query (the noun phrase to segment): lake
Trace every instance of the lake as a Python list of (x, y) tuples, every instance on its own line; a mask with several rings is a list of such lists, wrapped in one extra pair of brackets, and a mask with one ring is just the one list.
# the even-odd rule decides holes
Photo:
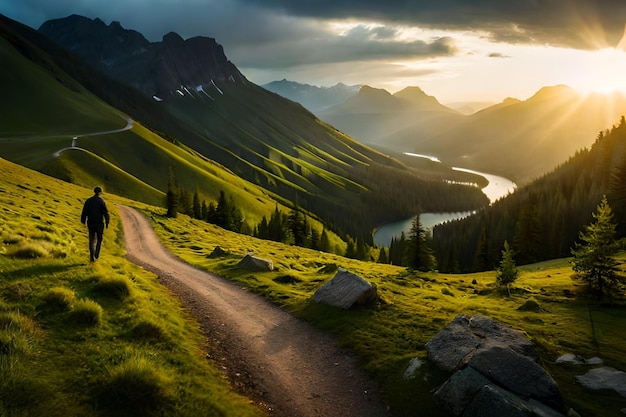
[[(452, 167), (453, 170), (470, 173), (484, 177), (489, 182), (482, 190), (492, 203), (514, 191), (517, 185), (507, 178), (458, 167)], [(403, 230), (407, 237), (408, 237), (414, 217), (392, 223), (386, 224), (378, 228), (375, 232), (373, 237), (375, 245), (388, 247), (393, 237), (399, 238)], [(424, 228), (432, 230), (433, 227), (444, 222), (464, 218), (475, 213), (467, 210), (466, 212), (430, 213), (421, 213), (420, 220)], [(438, 158), (427, 155), (409, 153), (405, 153), (406, 155), (429, 159), (436, 162), (440, 162)]]

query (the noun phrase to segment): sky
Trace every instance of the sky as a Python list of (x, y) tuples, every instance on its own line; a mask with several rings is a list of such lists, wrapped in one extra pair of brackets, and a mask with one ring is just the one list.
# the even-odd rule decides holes
[(259, 85), (283, 79), (320, 86), (331, 86), (338, 83), (367, 85), (394, 93), (408, 86), (418, 86), (444, 104), (471, 101), (498, 102), (508, 97), (527, 99), (544, 86), (566, 84), (582, 93), (621, 91), (626, 92), (626, 0), (251, 0), (1, 0), (0, 13), (36, 29), (45, 21), (75, 14), (103, 20), (107, 25), (116, 20), (125, 28), (139, 31), (150, 41), (160, 41), (165, 34), (174, 31), (184, 38), (203, 36), (215, 38), (223, 47), (227, 56), (249, 80)]

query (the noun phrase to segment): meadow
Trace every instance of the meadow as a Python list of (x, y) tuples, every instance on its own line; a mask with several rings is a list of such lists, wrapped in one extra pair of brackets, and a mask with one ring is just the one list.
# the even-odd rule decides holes
[(206, 358), (205, 340), (198, 325), (171, 293), (161, 285), (156, 277), (126, 260), (122, 230), (116, 205), (134, 203), (105, 193), (112, 220), (106, 232), (101, 259), (92, 265), (88, 261), (86, 227), (79, 223), (82, 203), (93, 191), (50, 178), (0, 159), (0, 416), (199, 416), (260, 416), (265, 415), (247, 399), (234, 392), (216, 364)]
[[(568, 404), (583, 416), (619, 416), (626, 400), (609, 391), (592, 392), (575, 383), (575, 376), (587, 372), (585, 367), (555, 365), (556, 358), (565, 353), (601, 357), (608, 366), (626, 370), (626, 336), (622, 330), (626, 323), (626, 309), (622, 299), (609, 303), (587, 299), (581, 292), (582, 284), (573, 279), (568, 258), (523, 267), (510, 295), (495, 286), (495, 272), (461, 274), (415, 273), (399, 267), (358, 261), (335, 255), (240, 235), (182, 215), (174, 219), (164, 217), (165, 210), (105, 194), (113, 219), (106, 233), (102, 257), (96, 264), (88, 264), (86, 229), (79, 222), (80, 209), (91, 190), (58, 181), (0, 159), (0, 416), (41, 415), (53, 416), (162, 415), (260, 416), (264, 414), (247, 400), (234, 392), (216, 364), (207, 358), (200, 327), (155, 276), (124, 260), (123, 232), (115, 204), (125, 204), (141, 209), (150, 217), (164, 244), (183, 260), (242, 284), (297, 316), (336, 335), (342, 345), (354, 352), (364, 370), (378, 381), (395, 416), (438, 415), (429, 392), (438, 379), (426, 365), (413, 379), (402, 378), (411, 358), (426, 358), (424, 344), (458, 314), (483, 314), (525, 331), (539, 350), (541, 362), (557, 380)], [(381, 300), (374, 306), (344, 311), (314, 303), (311, 295), (341, 267), (376, 283)], [(253, 273), (233, 268), (248, 251), (274, 262), (275, 271)], [(207, 257), (217, 245), (229, 253), (220, 259)], [(623, 267), (626, 255), (620, 257)]]
[[(622, 330), (626, 324), (626, 305), (623, 299), (611, 302), (588, 299), (584, 294), (584, 284), (572, 278), (571, 259), (559, 259), (520, 267), (520, 276), (512, 287), (510, 297), (505, 289), (496, 286), (495, 271), (467, 274), (416, 273), (400, 267), (358, 261), (339, 256), (239, 235), (184, 216), (170, 219), (152, 211), (151, 218), (163, 242), (179, 257), (190, 263), (238, 282), (314, 325), (337, 335), (341, 344), (353, 351), (366, 371), (379, 381), (395, 414), (401, 416), (440, 415), (432, 403), (430, 391), (439, 380), (427, 366), (414, 378), (407, 380), (402, 377), (412, 357), (426, 358), (425, 343), (458, 314), (488, 316), (525, 332), (537, 347), (541, 363), (557, 381), (568, 405), (584, 416), (619, 416), (626, 405), (626, 400), (612, 391), (593, 392), (577, 384), (574, 376), (586, 373), (586, 367), (555, 364), (556, 358), (568, 352), (588, 358), (596, 356), (603, 358), (605, 365), (626, 370), (626, 335)], [(380, 299), (375, 306), (344, 311), (314, 303), (312, 298), (314, 291), (331, 278), (340, 266), (376, 284)], [(233, 268), (248, 251), (273, 261), (275, 268), (272, 272), (248, 272)], [(229, 253), (220, 259), (208, 256), (217, 245)], [(626, 263), (626, 252), (619, 256), (623, 270)]]

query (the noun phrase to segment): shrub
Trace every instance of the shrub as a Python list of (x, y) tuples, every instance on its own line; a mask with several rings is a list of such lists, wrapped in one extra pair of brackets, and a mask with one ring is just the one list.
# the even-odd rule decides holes
[(0, 314), (0, 355), (7, 355), (27, 352), (30, 348), (34, 336), (36, 331), (36, 326), (32, 319), (17, 312), (5, 312)]
[(153, 322), (149, 321), (142, 321), (135, 326), (132, 331), (132, 335), (134, 338), (152, 341), (154, 342), (165, 341), (166, 337), (165, 332), (161, 326)]
[(538, 301), (532, 300), (528, 300), (523, 304), (516, 309), (519, 311), (523, 311), (540, 312), (543, 310), (537, 302)]
[(116, 298), (114, 299), (122, 300), (129, 296), (131, 291), (129, 282), (126, 278), (122, 277), (115, 277), (111, 278), (101, 278), (95, 288), (96, 292), (101, 295), (107, 297)]
[(42, 244), (35, 242), (31, 241), (27, 241), (20, 244), (9, 252), (9, 256), (19, 259), (33, 259), (38, 258), (47, 257), (51, 254)]
[(450, 290), (447, 288), (445, 287), (441, 289), (441, 292), (442, 294), (454, 297), (454, 293)]
[(60, 311), (68, 311), (72, 309), (76, 301), (75, 297), (75, 293), (71, 289), (60, 287), (56, 287), (49, 290), (47, 294), (44, 296), (44, 300), (47, 306), (53, 309)]
[(93, 300), (85, 299), (77, 300), (73, 309), (70, 314), (70, 321), (76, 324), (95, 326), (100, 324), (102, 320), (103, 310), (101, 306)]
[(169, 380), (164, 373), (158, 371), (155, 365), (142, 356), (134, 355), (110, 370), (110, 379), (103, 392), (110, 408), (138, 414), (151, 409), (160, 408), (171, 396), (171, 390), (169, 386)]

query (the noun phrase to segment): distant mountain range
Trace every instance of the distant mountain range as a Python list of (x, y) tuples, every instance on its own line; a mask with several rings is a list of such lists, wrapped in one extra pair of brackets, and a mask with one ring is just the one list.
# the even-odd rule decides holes
[(511, 98), (470, 115), (465, 115), (441, 104), (433, 97), (427, 95), (417, 87), (408, 88), (392, 95), (386, 91), (365, 86), (357, 94), (343, 103), (318, 112), (320, 117), (342, 131), (363, 142), (383, 149), (432, 155), (449, 164), (497, 173), (521, 182), (526, 182), (549, 171), (582, 148), (590, 146), (599, 132), (609, 128), (619, 121), (620, 116), (626, 114), (626, 97), (620, 94), (605, 95), (595, 94), (583, 96), (565, 85), (543, 88), (530, 98), (523, 101)]
[(325, 108), (339, 104), (358, 93), (361, 85), (348, 85), (340, 83), (330, 87), (321, 87), (290, 81), (285, 79), (278, 81), (274, 81), (261, 86), (267, 89), (293, 101), (300, 103), (306, 108), (314, 113)]

